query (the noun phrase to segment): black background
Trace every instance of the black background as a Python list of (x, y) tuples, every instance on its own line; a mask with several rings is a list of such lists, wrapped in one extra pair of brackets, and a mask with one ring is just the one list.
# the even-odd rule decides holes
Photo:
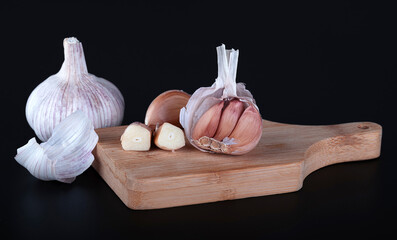
[[(394, 235), (396, 222), (396, 173), (394, 123), (397, 60), (395, 7), (387, 4), (346, 1), (322, 1), (302, 2), (298, 1), (254, 4), (247, 1), (204, 4), (198, 1), (151, 3), (144, 1), (96, 3), (77, 1), (27, 3), (17, 2), (0, 6), (1, 46), (1, 124), (2, 128), (0, 190), (1, 194), (0, 233), (14, 238), (75, 239), (105, 237), (120, 238), (181, 236), (187, 239), (237, 237), (256, 239), (309, 237), (324, 238), (376, 238)], [(62, 39), (75, 35), (83, 44), (89, 72), (111, 81), (121, 90), (126, 102), (124, 125), (134, 121), (143, 121), (145, 112), (152, 99), (165, 90), (182, 89), (190, 93), (202, 86), (209, 86), (214, 82), (217, 72), (215, 47), (223, 43), (240, 51), (237, 81), (244, 82), (255, 97), (263, 118), (286, 123), (319, 125), (361, 121), (372, 121), (383, 125), (382, 153), (380, 157), (373, 160), (333, 165), (312, 173), (305, 179), (303, 189), (293, 193), (148, 211), (135, 211), (127, 208), (91, 167), (71, 184), (39, 181), (14, 160), (17, 148), (25, 144), (35, 134), (26, 121), (24, 110), (29, 93), (41, 82), (58, 71), (63, 61)]]

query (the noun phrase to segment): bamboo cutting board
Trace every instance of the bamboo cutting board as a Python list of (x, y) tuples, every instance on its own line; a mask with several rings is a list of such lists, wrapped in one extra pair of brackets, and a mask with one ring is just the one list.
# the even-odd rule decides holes
[(253, 151), (241, 156), (204, 153), (189, 145), (175, 152), (164, 151), (152, 145), (151, 151), (143, 152), (125, 151), (121, 148), (120, 137), (126, 126), (97, 129), (99, 141), (93, 152), (95, 157), (93, 166), (99, 174), (128, 207), (134, 209), (152, 209), (219, 201), (290, 192), (299, 190), (302, 186), (304, 178), (312, 172), (322, 167), (336, 163), (377, 158), (380, 154), (382, 130), (380, 125), (370, 122), (361, 122), (322, 126), (308, 126), (284, 124), (263, 120), (263, 135), (258, 145)]

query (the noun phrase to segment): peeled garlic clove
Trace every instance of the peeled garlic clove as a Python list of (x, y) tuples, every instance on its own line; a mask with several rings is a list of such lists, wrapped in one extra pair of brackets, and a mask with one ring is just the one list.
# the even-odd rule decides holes
[(124, 100), (122, 95), (115, 85), (104, 79), (88, 73), (82, 45), (77, 39), (72, 37), (63, 40), (65, 59), (59, 72), (49, 77), (35, 88), (30, 95), (26, 105), (26, 117), (29, 124), (41, 141), (47, 141), (56, 125), (78, 109), (84, 112), (92, 122), (95, 128), (107, 127), (120, 125), (122, 121), (124, 113)]
[(160, 148), (164, 150), (171, 150), (173, 151), (181, 148), (185, 146), (185, 137), (184, 132), (180, 128), (169, 123), (164, 123), (156, 130), (154, 140), (155, 145)]
[(47, 181), (50, 180), (56, 180), (67, 183), (73, 182), (77, 176), (84, 172), (93, 162), (94, 157), (91, 153), (98, 141), (98, 136), (94, 130), (91, 120), (83, 112), (78, 110), (66, 118), (54, 128), (52, 136), (47, 141), (40, 144), (33, 138), (25, 145), (17, 150), (16, 161), (26, 168), (34, 176), (39, 179)]
[(143, 151), (147, 151), (151, 148), (151, 143), (152, 129), (147, 126), (144, 124), (138, 122), (134, 122), (129, 125), (125, 130), (121, 137), (121, 143), (123, 150)]
[(146, 113), (145, 120), (145, 125), (153, 127), (161, 125), (166, 122), (170, 123), (176, 126), (181, 127), (179, 120), (179, 115), (180, 109), (186, 105), (190, 97), (189, 94), (181, 90), (170, 90), (161, 94), (154, 99), (149, 106)]
[[(218, 77), (215, 82), (211, 87), (202, 87), (196, 90), (191, 97), (186, 107), (182, 108), (180, 112), (180, 122), (185, 131), (186, 137), (193, 146), (202, 151), (238, 155), (246, 153), (252, 150), (256, 146), (260, 139), (262, 134), (262, 120), (258, 108), (252, 95), (245, 87), (243, 83), (236, 83), (237, 66), (239, 51), (234, 49), (226, 50), (224, 45), (217, 47), (218, 63)], [(211, 128), (211, 132), (206, 130)]]

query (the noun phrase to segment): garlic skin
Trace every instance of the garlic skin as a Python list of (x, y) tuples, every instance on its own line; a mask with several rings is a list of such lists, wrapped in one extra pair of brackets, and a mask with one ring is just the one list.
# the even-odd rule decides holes
[(17, 149), (16, 161), (27, 169), (31, 174), (37, 178), (45, 181), (56, 180), (61, 182), (70, 183), (74, 181), (76, 177), (82, 173), (92, 164), (94, 157), (91, 153), (98, 141), (98, 136), (94, 130), (91, 120), (82, 111), (78, 110), (66, 118), (54, 128), (52, 136), (45, 142), (38, 144), (35, 138), (30, 139), (27, 144)]
[(88, 73), (82, 45), (76, 38), (72, 37), (63, 40), (65, 59), (59, 72), (49, 77), (35, 88), (29, 96), (26, 106), (26, 117), (29, 124), (41, 141), (45, 141), (49, 139), (55, 126), (72, 113), (79, 109), (85, 113), (92, 122), (95, 128), (100, 128), (120, 125), (123, 119), (124, 111), (124, 100), (122, 95), (118, 88), (110, 82), (104, 79)]
[(217, 47), (218, 65), (218, 76), (214, 84), (210, 87), (202, 87), (196, 90), (190, 98), (188, 104), (180, 110), (180, 122), (184, 129), (187, 138), (192, 145), (201, 151), (237, 155), (241, 155), (247, 153), (255, 148), (261, 137), (262, 133), (262, 119), (259, 110), (251, 93), (245, 87), (244, 83), (236, 83), (237, 66), (239, 51), (232, 49), (227, 51), (223, 43), (221, 46)]

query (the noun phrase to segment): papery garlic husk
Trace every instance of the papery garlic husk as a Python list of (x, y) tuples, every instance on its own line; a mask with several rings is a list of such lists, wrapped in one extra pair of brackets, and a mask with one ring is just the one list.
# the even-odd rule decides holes
[(223, 153), (234, 155), (239, 155), (247, 153), (256, 147), (262, 135), (262, 119), (259, 110), (251, 93), (245, 87), (244, 83), (236, 83), (236, 76), (239, 50), (226, 50), (223, 44), (217, 48), (218, 64), (218, 77), (215, 82), (211, 87), (202, 87), (196, 90), (190, 98), (188, 104), (180, 112), (180, 122), (184, 129), (187, 138), (192, 145), (198, 149), (205, 152)]
[(35, 138), (30, 139), (27, 144), (17, 149), (16, 161), (23, 166), (34, 176), (39, 179), (47, 181), (56, 180), (61, 182), (70, 183), (74, 181), (76, 177), (82, 173), (92, 164), (94, 157), (91, 153), (98, 141), (98, 136), (94, 130), (92, 122), (82, 111), (78, 110), (66, 118), (54, 128), (52, 135), (47, 141), (40, 144), (37, 143)]
[(65, 59), (59, 72), (51, 76), (36, 87), (30, 95), (26, 105), (26, 117), (29, 124), (41, 140), (45, 141), (50, 137), (55, 126), (72, 113), (79, 109), (87, 114), (88, 118), (92, 121), (94, 128), (100, 128), (120, 125), (122, 121), (124, 113), (124, 100), (122, 94), (114, 84), (104, 79), (88, 73), (83, 50), (82, 43), (72, 36), (63, 40)]

